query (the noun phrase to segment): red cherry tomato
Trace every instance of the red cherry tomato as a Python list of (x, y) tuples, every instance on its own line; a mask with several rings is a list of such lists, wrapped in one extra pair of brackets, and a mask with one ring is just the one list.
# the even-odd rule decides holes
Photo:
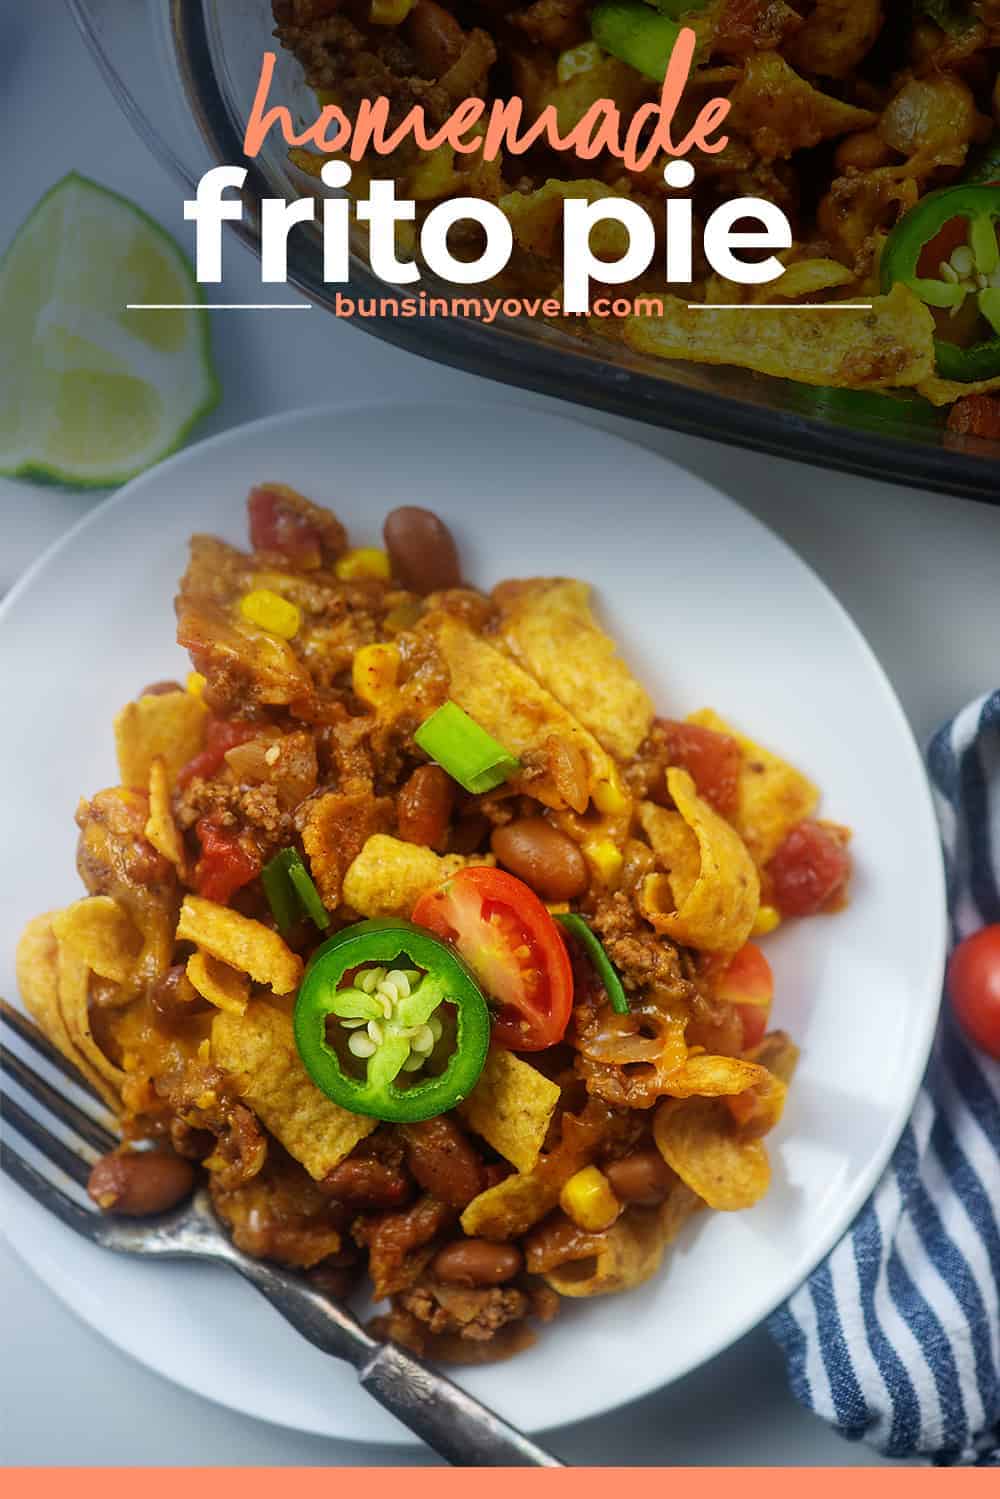
[(748, 942), (734, 957), (717, 982), (715, 990), (717, 997), (738, 1007), (743, 1027), (743, 1047), (746, 1051), (759, 1043), (766, 1032), (774, 991), (773, 972), (760, 947)]
[(962, 1028), (973, 1042), (991, 1057), (1000, 1060), (1000, 923), (986, 927), (966, 938), (955, 949), (948, 965), (947, 986), (953, 1010)]
[(194, 878), (199, 895), (207, 899), (225, 904), (237, 890), (243, 887), (260, 873), (261, 861), (258, 851), (233, 833), (221, 828), (209, 818), (203, 818), (196, 824), (196, 832), (202, 847), (202, 854), (195, 867)]
[(687, 770), (691, 775), (698, 793), (723, 816), (733, 815), (738, 804), (738, 778), (742, 760), (742, 751), (737, 741), (730, 736), (701, 726), (681, 721), (658, 720), (657, 724), (666, 734), (671, 763)]
[(851, 871), (851, 859), (843, 841), (830, 829), (807, 819), (793, 827), (777, 850), (767, 867), (773, 902), (785, 916), (809, 916), (829, 907), (845, 892)]
[(572, 1007), (573, 985), (570, 961), (558, 927), (538, 897), (520, 880), (502, 870), (485, 867), (464, 868), (418, 900), (412, 914), (413, 921), (454, 944), (497, 1007), (494, 1013), (494, 1038), (511, 1051), (537, 1051), (557, 1043), (565, 1033)]

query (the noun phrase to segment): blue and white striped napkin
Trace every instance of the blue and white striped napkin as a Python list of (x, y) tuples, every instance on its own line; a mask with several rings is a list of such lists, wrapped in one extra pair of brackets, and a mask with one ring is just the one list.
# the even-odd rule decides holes
[[(794, 1395), (851, 1440), (864, 1440), (892, 1458), (922, 1457), (935, 1463), (1000, 1466), (1000, 1065), (966, 1043), (945, 1008), (915, 1110), (885, 1173), (848, 1234), (768, 1324), (784, 1354)], [(928, 761), (945, 853), (952, 943), (985, 924), (1000, 923), (1000, 696), (999, 690), (973, 703), (933, 737)]]

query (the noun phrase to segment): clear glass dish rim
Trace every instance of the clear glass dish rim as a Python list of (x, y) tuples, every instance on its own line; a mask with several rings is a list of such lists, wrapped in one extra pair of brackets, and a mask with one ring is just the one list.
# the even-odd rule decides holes
[[(364, 318), (363, 331), (416, 355), (493, 380), (655, 426), (859, 476), (1000, 504), (1000, 443), (974, 440), (974, 452), (873, 432), (662, 380), (581, 351), (569, 358), (564, 350), (509, 335), (465, 317), (410, 319), (378, 316)], [(214, 79), (210, 45), (201, 0), (170, 0), (170, 17), (183, 88), (205, 143), (216, 161), (246, 164), (248, 175), (244, 196), (248, 210), (242, 222), (227, 225), (259, 256), (258, 203), (271, 189), (253, 162), (243, 157), (241, 141)], [(114, 97), (140, 138), (186, 188), (194, 190), (194, 177), (149, 118), (105, 48), (83, 0), (65, 0)], [(289, 282), (317, 305), (332, 308), (330, 289), (310, 272), (308, 259), (289, 242)], [(337, 289), (352, 297), (386, 297), (387, 288), (356, 255), (352, 255), (350, 281)]]

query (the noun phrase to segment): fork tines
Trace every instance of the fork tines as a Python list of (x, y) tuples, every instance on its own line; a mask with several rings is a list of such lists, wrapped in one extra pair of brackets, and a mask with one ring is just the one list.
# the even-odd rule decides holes
[[(58, 1091), (19, 1054), (0, 1045), (0, 1070), (36, 1107), (32, 1112), (4, 1089), (0, 1094), (0, 1107), (7, 1132), (12, 1129), (57, 1171), (84, 1189), (95, 1159), (113, 1149), (119, 1143), (114, 1134), (95, 1116)], [(86, 1237), (96, 1237), (101, 1216), (87, 1209), (17, 1151), (6, 1137), (0, 1146), (0, 1163), (4, 1172), (44, 1206)], [(24, 1015), (0, 999), (0, 1021), (46, 1063), (54, 1067), (83, 1092), (101, 1103), (89, 1085)], [(75, 1139), (72, 1144), (51, 1131), (45, 1119), (58, 1121)]]

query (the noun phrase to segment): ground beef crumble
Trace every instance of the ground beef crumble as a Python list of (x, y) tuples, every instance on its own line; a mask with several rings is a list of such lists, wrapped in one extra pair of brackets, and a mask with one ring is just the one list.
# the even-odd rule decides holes
[(601, 939), (611, 960), (621, 975), (626, 988), (635, 990), (652, 987), (685, 1001), (692, 1000), (694, 987), (686, 973), (680, 950), (674, 944), (657, 936), (642, 919), (629, 897), (622, 892), (618, 892), (597, 901), (590, 919), (593, 928)]
[(403, 1310), (411, 1313), (434, 1334), (454, 1332), (467, 1339), (484, 1341), (491, 1339), (500, 1328), (511, 1322), (523, 1319), (530, 1310), (530, 1298), (522, 1291), (513, 1287), (499, 1286), (470, 1289), (450, 1285), (429, 1278), (398, 1297), (398, 1304)]

